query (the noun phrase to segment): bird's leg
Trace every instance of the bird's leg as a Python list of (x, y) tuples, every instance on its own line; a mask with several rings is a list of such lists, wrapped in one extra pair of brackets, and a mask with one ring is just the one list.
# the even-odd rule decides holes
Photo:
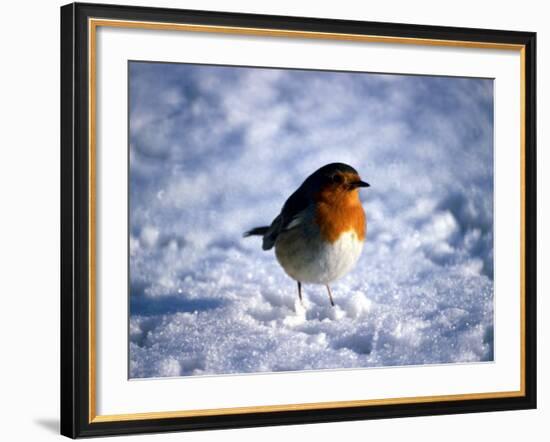
[(297, 282), (298, 288), (298, 294), (301, 305), (303, 306), (303, 301), (301, 287), (301, 282), (299, 281)]
[(331, 290), (328, 284), (327, 283), (326, 288), (327, 288), (330, 301), (332, 307), (334, 307), (335, 306), (332, 296)]

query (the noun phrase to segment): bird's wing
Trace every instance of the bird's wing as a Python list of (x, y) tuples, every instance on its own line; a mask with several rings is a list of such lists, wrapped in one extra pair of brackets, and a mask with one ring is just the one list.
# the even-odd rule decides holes
[(275, 243), (278, 236), (281, 232), (295, 228), (301, 224), (305, 211), (308, 207), (308, 200), (297, 190), (288, 198), (283, 207), (280, 214), (274, 219), (265, 235), (264, 234), (262, 248), (265, 250), (271, 249)]

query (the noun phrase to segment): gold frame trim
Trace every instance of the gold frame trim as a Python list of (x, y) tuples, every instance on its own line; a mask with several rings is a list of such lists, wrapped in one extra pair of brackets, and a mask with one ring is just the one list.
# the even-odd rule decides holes
[[(525, 125), (526, 89), (525, 70), (525, 45), (515, 44), (397, 37), (338, 33), (329, 33), (272, 29), (135, 21), (88, 18), (89, 73), (89, 197), (89, 287), (89, 407), (88, 422), (92, 423), (188, 417), (243, 414), (248, 413), (322, 409), (451, 401), (523, 397), (526, 393), (525, 344), (526, 334), (525, 313), (526, 315), (525, 268), (526, 251), (525, 246)], [(333, 40), (378, 43), (401, 44), (519, 51), (520, 55), (520, 190), (520, 324), (520, 390), (514, 391), (377, 399), (241, 407), (103, 415), (96, 415), (96, 219), (96, 43), (96, 31), (99, 26), (108, 27), (212, 33)]]

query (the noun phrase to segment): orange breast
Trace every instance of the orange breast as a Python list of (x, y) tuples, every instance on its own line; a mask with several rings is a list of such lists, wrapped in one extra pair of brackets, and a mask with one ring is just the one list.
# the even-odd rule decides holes
[(366, 220), (365, 213), (361, 204), (358, 190), (342, 192), (327, 191), (319, 193), (316, 197), (316, 208), (315, 221), (319, 226), (322, 238), (333, 243), (339, 238), (342, 233), (353, 230), (360, 240), (364, 240), (366, 233)]

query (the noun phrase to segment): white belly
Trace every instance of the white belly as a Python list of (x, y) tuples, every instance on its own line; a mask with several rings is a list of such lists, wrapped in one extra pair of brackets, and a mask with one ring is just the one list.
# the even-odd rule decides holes
[(333, 243), (321, 241), (319, 236), (305, 237), (292, 231), (279, 237), (275, 245), (277, 259), (287, 274), (294, 279), (303, 283), (328, 284), (349, 272), (355, 265), (361, 253), (364, 241), (360, 240), (354, 231), (345, 232)]

